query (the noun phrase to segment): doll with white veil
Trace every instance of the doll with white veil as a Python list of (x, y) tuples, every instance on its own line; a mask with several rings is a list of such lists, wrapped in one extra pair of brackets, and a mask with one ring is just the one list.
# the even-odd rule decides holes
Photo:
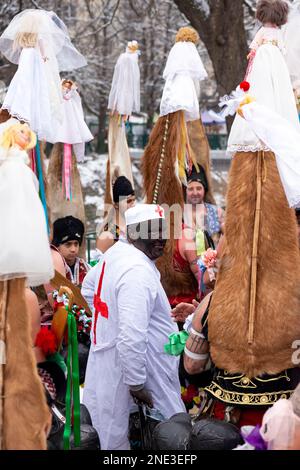
[(15, 16), (0, 38), (0, 50), (7, 59), (13, 63), (18, 64), (18, 69), (10, 84), (1, 109), (7, 109), (10, 114), (22, 121), (26, 121), (36, 133), (39, 139), (51, 142), (56, 142), (55, 131), (57, 122), (61, 122), (63, 113), (62, 108), (63, 99), (61, 90), (59, 70), (69, 70), (86, 65), (85, 59), (72, 45), (65, 26), (55, 13), (42, 10), (28, 9)]
[(109, 96), (108, 108), (112, 113), (116, 113), (126, 119), (134, 112), (140, 112), (140, 74), (138, 62), (138, 58), (140, 53), (137, 41), (134, 40), (129, 42), (125, 52), (120, 55), (115, 66), (111, 88)]
[(49, 282), (54, 273), (47, 232), (45, 216), (38, 192), (38, 182), (35, 175), (28, 165), (29, 161), (27, 151), (36, 145), (36, 137), (27, 124), (16, 123), (10, 126), (3, 132), (0, 144), (0, 218), (1, 222), (0, 239), (1, 246), (0, 261), (0, 282), (20, 278), (26, 278), (27, 285), (34, 286)]
[(105, 204), (112, 205), (113, 201), (112, 187), (117, 177), (124, 176), (134, 185), (131, 160), (128, 145), (126, 133), (126, 122), (132, 114), (140, 112), (140, 73), (138, 60), (140, 55), (139, 44), (135, 39), (127, 43), (126, 50), (120, 54), (115, 66), (113, 76), (108, 102), (109, 116), (108, 145), (107, 177), (105, 195)]
[[(300, 131), (300, 127), (290, 75), (285, 57), (288, 51), (294, 49), (284, 40), (283, 29), (288, 20), (288, 4), (283, 0), (260, 0), (258, 3), (257, 14), (262, 26), (256, 34), (250, 46), (250, 51), (248, 55), (249, 61), (244, 84), (248, 82), (250, 86), (249, 93), (261, 104), (274, 111), (286, 119), (294, 126), (296, 130)], [(262, 150), (269, 150), (267, 146), (263, 144), (253, 132), (245, 120), (237, 114), (230, 132), (228, 143), (228, 152), (233, 155), (237, 152), (254, 152)]]

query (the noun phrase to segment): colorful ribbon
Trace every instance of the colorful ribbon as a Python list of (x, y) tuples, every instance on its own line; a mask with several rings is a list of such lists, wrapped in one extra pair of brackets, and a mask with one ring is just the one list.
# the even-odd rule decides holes
[(206, 273), (207, 268), (204, 263), (202, 259), (200, 257), (197, 262), (197, 264), (199, 268), (200, 272), (199, 281), (199, 286), (200, 294), (204, 293), (206, 289), (203, 278), (204, 276), (205, 271)]
[(197, 256), (201, 256), (206, 250), (205, 243), (205, 238), (204, 231), (200, 229), (197, 229), (196, 232), (196, 244)]
[(70, 442), (72, 426), (72, 409), (73, 411), (73, 425), (74, 443), (75, 447), (80, 447), (80, 404), (79, 381), (79, 369), (78, 352), (77, 329), (76, 321), (71, 311), (66, 307), (68, 314), (68, 346), (67, 369), (67, 382), (66, 405), (66, 421), (64, 430), (63, 441), (64, 450), (70, 450)]
[(31, 149), (31, 150), (29, 154), (30, 154), (30, 165), (32, 170), (35, 174), (36, 176), (37, 174), (36, 163), (36, 159), (35, 148)]
[(43, 172), (41, 158), (40, 148), (40, 144), (38, 140), (37, 141), (35, 154), (37, 175), (39, 183), (39, 191), (40, 197), (44, 210), (45, 215), (48, 234), (50, 233), (50, 229), (49, 224), (47, 209), (46, 196), (44, 183), (43, 176)]
[(178, 356), (183, 352), (187, 339), (189, 335), (186, 331), (182, 330), (183, 331), (172, 333), (169, 337), (169, 343), (164, 345), (164, 350), (166, 354), (174, 356)]
[(63, 163), (63, 174), (62, 178), (63, 182), (63, 186), (65, 194), (66, 200), (72, 200), (72, 185), (71, 181), (72, 159), (72, 148), (71, 144), (66, 144), (65, 142), (64, 146)]

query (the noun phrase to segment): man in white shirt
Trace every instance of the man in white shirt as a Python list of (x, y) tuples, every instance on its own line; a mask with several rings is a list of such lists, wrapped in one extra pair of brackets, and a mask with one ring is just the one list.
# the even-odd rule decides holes
[(140, 402), (159, 410), (166, 419), (179, 412), (184, 412), (185, 408), (180, 396), (180, 386), (178, 376), (178, 358), (164, 354), (164, 346), (168, 341), (168, 336), (178, 329), (171, 318), (169, 302), (160, 282), (160, 276), (154, 262), (162, 255), (166, 241), (164, 237), (165, 223), (163, 210), (160, 206), (143, 204), (128, 209), (125, 214), (127, 230), (127, 240), (120, 240), (104, 254), (95, 271), (94, 308), (90, 353), (87, 368), (83, 399), (91, 415), (93, 425), (98, 431), (102, 450), (129, 450), (128, 427), (129, 415), (133, 397)]

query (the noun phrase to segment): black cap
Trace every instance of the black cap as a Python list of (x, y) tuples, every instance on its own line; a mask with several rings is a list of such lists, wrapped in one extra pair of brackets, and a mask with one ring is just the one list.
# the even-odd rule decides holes
[(66, 216), (66, 217), (58, 219), (54, 222), (53, 227), (53, 238), (52, 242), (54, 246), (58, 247), (60, 245), (69, 241), (76, 240), (81, 244), (83, 239), (84, 231), (84, 226), (82, 222), (78, 219), (72, 216)]
[(187, 175), (187, 184), (191, 183), (192, 182), (200, 182), (203, 186), (206, 193), (208, 190), (208, 183), (204, 168), (200, 165), (198, 165), (199, 167), (199, 172), (197, 172), (196, 168), (193, 166), (191, 173)]
[(124, 176), (119, 176), (115, 181), (114, 185), (113, 186), (113, 201), (114, 203), (118, 203), (121, 197), (127, 197), (131, 195), (134, 195), (134, 190), (130, 181)]

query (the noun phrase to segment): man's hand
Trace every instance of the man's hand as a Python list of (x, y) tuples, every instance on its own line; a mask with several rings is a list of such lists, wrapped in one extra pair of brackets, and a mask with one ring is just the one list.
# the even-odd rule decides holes
[(133, 398), (134, 402), (138, 405), (142, 405), (144, 404), (151, 408), (153, 408), (153, 402), (152, 397), (150, 392), (144, 388), (143, 388), (140, 390), (136, 391), (130, 390), (130, 393)]
[(189, 315), (194, 313), (199, 304), (200, 303), (195, 300), (193, 300), (192, 304), (183, 302), (179, 303), (176, 307), (172, 309), (171, 314), (171, 316), (175, 322), (185, 322), (186, 319)]

